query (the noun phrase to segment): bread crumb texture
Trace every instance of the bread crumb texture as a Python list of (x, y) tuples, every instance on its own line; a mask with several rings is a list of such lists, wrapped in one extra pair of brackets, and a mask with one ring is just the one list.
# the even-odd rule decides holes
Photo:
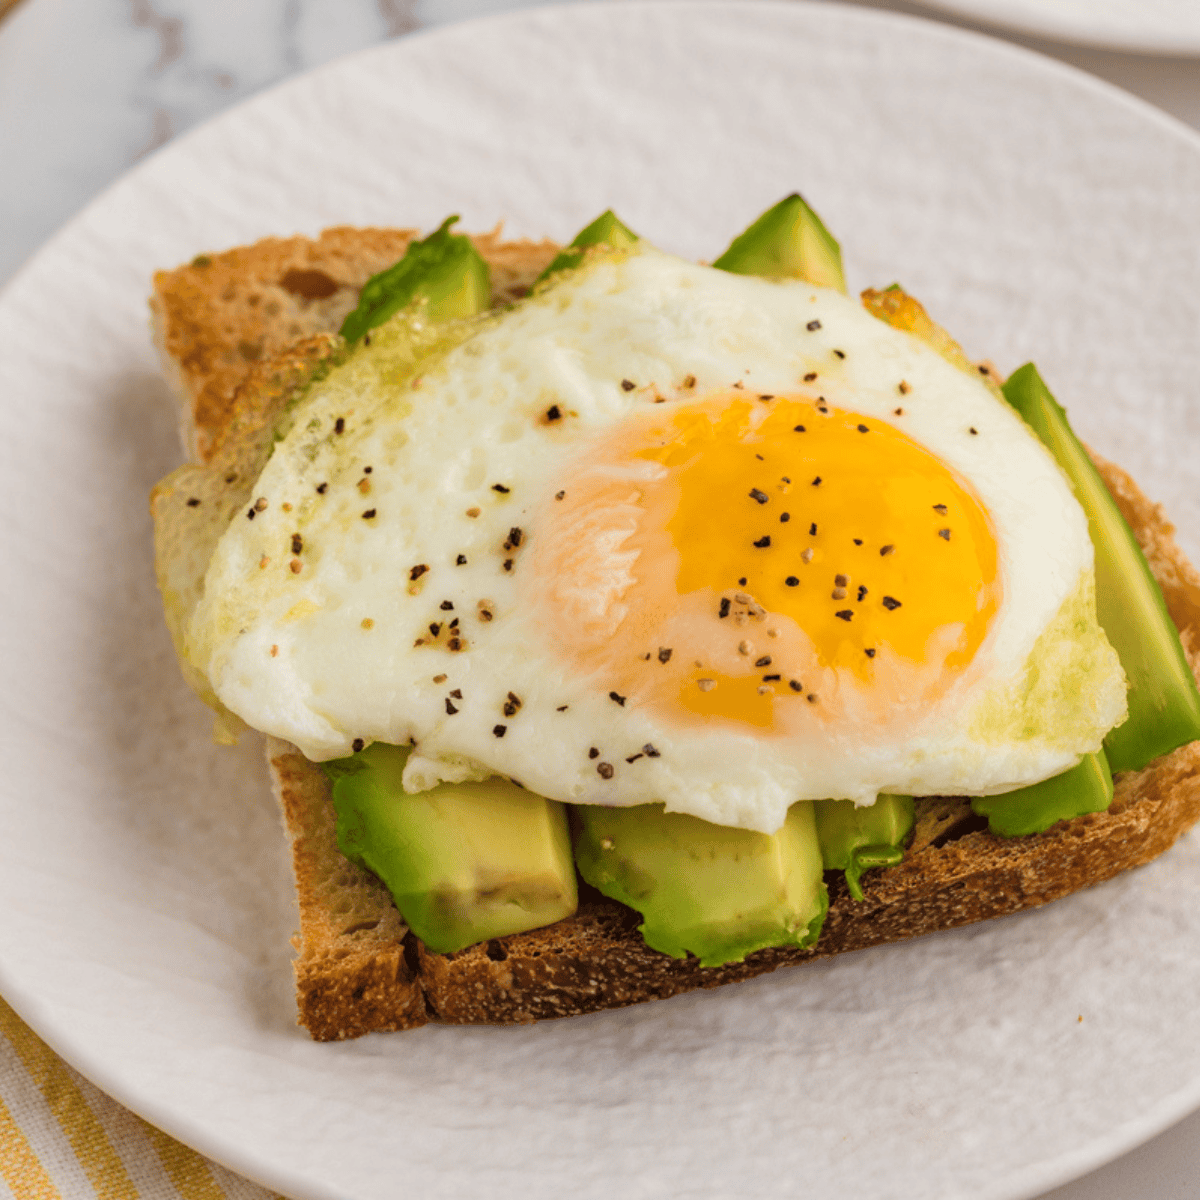
[[(220, 253), (197, 255), (188, 265), (156, 274), (150, 303), (156, 338), (165, 371), (181, 401), (180, 422), (188, 449), (197, 460), (207, 463), (236, 406), (238, 393), (254, 364), (274, 359), (301, 338), (336, 331), (358, 301), (359, 292), (369, 278), (398, 261), (419, 231), (334, 227), (316, 237), (271, 238)], [(520, 297), (558, 250), (554, 242), (503, 241), (498, 229), (472, 238), (491, 268), (494, 299), (503, 303)]]

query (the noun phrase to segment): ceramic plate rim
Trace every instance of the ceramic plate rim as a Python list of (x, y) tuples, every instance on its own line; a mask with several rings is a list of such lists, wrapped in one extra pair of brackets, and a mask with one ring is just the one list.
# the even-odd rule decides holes
[[(189, 1127), (178, 1113), (161, 1108), (157, 1099), (142, 1096), (84, 1042), (76, 1040), (69, 1029), (57, 1025), (36, 995), (27, 992), (17, 981), (20, 972), (11, 973), (0, 960), (1, 991), (12, 1007), (58, 1052), (111, 1095), (182, 1140), (251, 1177), (286, 1179), (278, 1164), (263, 1164), (247, 1148), (228, 1146), (201, 1124)], [(564, 6), (490, 16), (447, 28), (429, 30), (351, 55), (269, 89), (208, 122), (160, 150), (115, 183), (61, 229), (0, 290), (0, 312), (38, 271), (40, 262), (71, 236), (90, 210), (121, 191), (129, 179), (175, 156), (186, 157), (193, 139), (201, 137), (212, 125), (236, 123), (242, 111), (249, 106), (274, 103), (291, 88), (308, 88), (325, 74), (344, 71), (357, 57), (369, 55), (403, 55), (413, 42), (461, 35), (464, 28), (478, 29), (552, 14), (571, 14), (575, 6)], [(1004, 1196), (1032, 1195), (1069, 1180), (1129, 1150), (1164, 1129), (1200, 1104), (1200, 1080), (1198, 1076), (1190, 1089), (1176, 1094), (1170, 1103), (1128, 1125), (1112, 1148), (1079, 1155), (1077, 1162), (1031, 1184), (1026, 1182), (1018, 1192), (1005, 1191)], [(1060, 71), (1118, 101), (1134, 107), (1142, 118), (1159, 121), (1175, 136), (1185, 135), (1196, 151), (1200, 152), (1200, 136), (1160, 111), (1074, 69), (1009, 45), (991, 43), (1000, 52), (1037, 60), (1038, 69)], [(874, 10), (851, 10), (832, 5), (810, 5), (815, 9), (838, 10), (847, 20), (894, 23), (898, 26), (927, 25), (918, 19)], [(946, 30), (948, 37), (991, 42), (974, 33)], [(297, 1180), (286, 1181), (299, 1194), (316, 1195), (311, 1186)], [(708, 8), (724, 10), (734, 6), (716, 2), (693, 5), (696, 10)], [(777, 4), (739, 4), (742, 10), (779, 8)]]
[(1056, 43), (1151, 56), (1171, 56), (1192, 57), (1200, 55), (1200, 30), (1179, 35), (1155, 29), (1138, 30), (1127, 33), (1113, 31), (1097, 23), (1071, 17), (1056, 18), (1051, 14), (1034, 13), (1023, 7), (1014, 7), (1010, 0), (913, 0), (922, 7), (965, 20), (976, 21), (995, 30), (1047, 39)]

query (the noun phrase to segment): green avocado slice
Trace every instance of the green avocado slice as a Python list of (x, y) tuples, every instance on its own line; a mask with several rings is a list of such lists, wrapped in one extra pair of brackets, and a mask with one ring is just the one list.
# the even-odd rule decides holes
[(880, 793), (874, 805), (862, 807), (849, 800), (827, 800), (815, 802), (816, 827), (825, 870), (843, 870), (850, 896), (856, 900), (864, 899), (859, 879), (865, 870), (896, 865), (903, 859), (903, 844), (914, 824), (915, 808), (912, 796)]
[(574, 269), (584, 260), (586, 248), (598, 245), (607, 245), (615, 249), (628, 248), (640, 239), (609, 208), (579, 232), (568, 248), (560, 252), (534, 283), (539, 283), (560, 271)]
[(404, 256), (392, 266), (370, 278), (361, 291), (358, 306), (345, 319), (340, 329), (341, 337), (353, 342), (404, 308), (418, 296), (427, 298), (429, 318), (437, 321), (469, 317), (486, 310), (490, 304), (491, 290), (489, 268), (468, 237), (448, 232), (459, 216), (451, 216), (433, 233), (423, 240), (411, 243)]
[(573, 809), (576, 860), (581, 876), (599, 891), (641, 912), (645, 922), (639, 927), (648, 946), (679, 959), (694, 953), (705, 968), (743, 960), (747, 954), (771, 946), (807, 946), (816, 941), (828, 904), (811, 802), (793, 804), (781, 829), (773, 835), (712, 824), (690, 815), (665, 812), (662, 803), (616, 809), (584, 804)]
[(1088, 813), (1106, 811), (1113, 799), (1113, 783), (1110, 769), (1103, 750), (1086, 756), (1074, 768), (1037, 784), (995, 796), (972, 798), (971, 806), (976, 815), (987, 816), (991, 833), (1006, 837), (1015, 837), (1043, 832), (1058, 822)]
[(339, 848), (346, 857), (376, 874), (388, 887), (404, 920), (433, 952), (448, 953), (479, 942), (548, 925), (573, 914), (577, 906), (577, 887), (565, 807), (498, 777), (483, 782), (440, 785), (425, 792), (406, 794), (401, 779), (410, 748), (375, 742), (352, 757), (322, 764), (333, 785)]
[(1109, 732), (1103, 743), (1111, 771), (1139, 770), (1159, 756), (1200, 737), (1200, 694), (1159, 588), (1138, 543), (1085, 450), (1072, 431), (1065, 411), (1055, 400), (1031, 362), (1015, 371), (1002, 388), (1006, 400), (1016, 409), (1052, 453), (1066, 473), (1087, 516), (1095, 554), (1097, 617), (1117, 653), (1129, 682), (1127, 721)]
[(758, 217), (712, 265), (716, 268), (733, 273), (778, 278), (797, 278), (818, 286), (831, 287), (846, 294), (840, 247), (818, 216), (798, 193), (793, 193)]

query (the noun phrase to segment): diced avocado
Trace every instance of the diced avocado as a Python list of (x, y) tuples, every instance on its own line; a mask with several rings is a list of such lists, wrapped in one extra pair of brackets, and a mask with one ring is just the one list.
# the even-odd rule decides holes
[(1113, 798), (1112, 776), (1105, 754), (1101, 752), (1085, 756), (1074, 768), (1037, 784), (995, 796), (973, 798), (970, 805), (976, 814), (988, 817), (990, 832), (1005, 837), (1015, 837), (1042, 832), (1062, 820), (1067, 820), (1086, 813), (1106, 811)]
[(828, 903), (811, 802), (793, 804), (781, 829), (773, 835), (711, 824), (690, 815), (665, 812), (662, 803), (617, 809), (585, 804), (574, 809), (576, 862), (584, 879), (605, 894), (639, 911), (645, 920), (640, 929), (648, 946), (679, 959), (692, 952), (705, 968), (741, 960), (752, 951), (775, 946), (807, 946), (816, 940)]
[(631, 246), (639, 240), (638, 236), (628, 229), (610, 208), (579, 232), (568, 248), (559, 253), (538, 278), (537, 283), (560, 271), (577, 267), (584, 258), (586, 248), (598, 245), (607, 245), (617, 249)]
[(716, 268), (733, 273), (778, 278), (798, 278), (815, 285), (833, 288), (845, 293), (846, 289), (839, 243), (833, 238), (817, 215), (798, 193), (793, 193), (764, 213), (747, 228), (712, 265)]
[(339, 847), (348, 858), (376, 874), (388, 887), (404, 920), (431, 950), (444, 954), (486, 940), (551, 924), (572, 914), (577, 907), (577, 887), (565, 807), (498, 777), (482, 782), (440, 785), (425, 792), (406, 794), (401, 779), (410, 749), (376, 742), (353, 757), (323, 764), (332, 781)]
[(816, 827), (825, 870), (843, 870), (852, 899), (863, 900), (860, 878), (863, 872), (871, 868), (897, 865), (903, 858), (903, 842), (913, 827), (915, 812), (913, 799), (909, 796), (883, 793), (878, 796), (874, 806), (860, 807), (850, 800), (828, 800), (815, 802)]
[(354, 341), (404, 308), (419, 295), (428, 299), (428, 316), (434, 320), (447, 320), (472, 316), (489, 308), (491, 292), (489, 268), (468, 237), (449, 233), (451, 226), (460, 219), (451, 215), (429, 238), (411, 243), (405, 254), (397, 263), (369, 279), (361, 291), (358, 306), (344, 320), (339, 333), (349, 341)]
[(1051, 451), (1070, 480), (1086, 514), (1095, 553), (1097, 619), (1119, 657), (1129, 683), (1127, 720), (1110, 732), (1103, 742), (1111, 771), (1138, 770), (1161, 755), (1200, 737), (1200, 695), (1162, 596), (1137, 541), (1084, 448), (1072, 431), (1065, 411), (1054, 399), (1031, 362), (1013, 373), (1003, 387), (1004, 395)]

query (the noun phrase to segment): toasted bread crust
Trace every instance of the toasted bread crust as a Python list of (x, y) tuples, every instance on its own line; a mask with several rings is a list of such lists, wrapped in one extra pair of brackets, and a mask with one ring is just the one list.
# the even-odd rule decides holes
[(386, 889), (374, 876), (348, 862), (337, 849), (336, 820), (324, 774), (290, 746), (271, 739), (268, 747), (271, 769), (281, 802), (284, 824), (291, 844), (299, 905), (302, 916), (295, 966), (300, 1020), (319, 1041), (353, 1037), (372, 1031), (410, 1028), (425, 1023), (425, 1008), (419, 983), (404, 956), (403, 940), (408, 932)]
[[(254, 364), (274, 359), (302, 337), (336, 331), (346, 315), (356, 306), (360, 289), (369, 278), (396, 262), (418, 234), (417, 230), (334, 227), (316, 237), (271, 238), (220, 253), (198, 255), (190, 264), (156, 274), (150, 303), (163, 369), (181, 401), (180, 424), (184, 442), (194, 458), (207, 463), (218, 439), (236, 412), (238, 391)], [(494, 293), (501, 299), (516, 299), (550, 261), (558, 248), (553, 242), (502, 241), (499, 229), (471, 238), (490, 265)]]
[[(381, 881), (342, 857), (336, 843), (336, 823), (325, 775), (291, 746), (271, 739), (267, 757), (291, 844), (300, 912), (295, 965), (299, 1020), (317, 1040), (341, 1040), (371, 1032), (412, 1028), (431, 1020), (453, 1024), (514, 1024), (613, 1008), (746, 979), (788, 965), (968, 924), (1047, 903), (1153, 859), (1200, 818), (1200, 742), (1181, 748), (1140, 772), (1118, 775), (1111, 809), (1063, 822), (1043, 834), (1007, 840), (988, 834), (962, 798), (919, 800), (917, 825), (904, 863), (863, 877), (864, 901), (851, 900), (839, 875), (829, 874), (830, 908), (819, 943), (808, 950), (766, 949), (725, 967), (703, 970), (694, 958), (677, 960), (648, 948), (638, 931), (639, 915), (583, 885), (578, 913), (554, 925), (441, 956), (428, 951), (406, 927)], [(195, 454), (206, 462), (242, 428), (257, 423), (273, 395), (335, 344), (327, 337), (356, 302), (362, 282), (400, 257), (415, 232), (337, 228), (314, 238), (270, 239), (158, 274), (152, 304), (165, 365), (184, 399), (182, 421)], [(1146, 552), (1195, 673), (1200, 671), (1200, 577), (1175, 545), (1170, 524), (1123, 471), (1097, 458), (1101, 474)], [(497, 232), (474, 238), (491, 267), (500, 296), (514, 298), (530, 285), (558, 249), (552, 242), (502, 243)]]

